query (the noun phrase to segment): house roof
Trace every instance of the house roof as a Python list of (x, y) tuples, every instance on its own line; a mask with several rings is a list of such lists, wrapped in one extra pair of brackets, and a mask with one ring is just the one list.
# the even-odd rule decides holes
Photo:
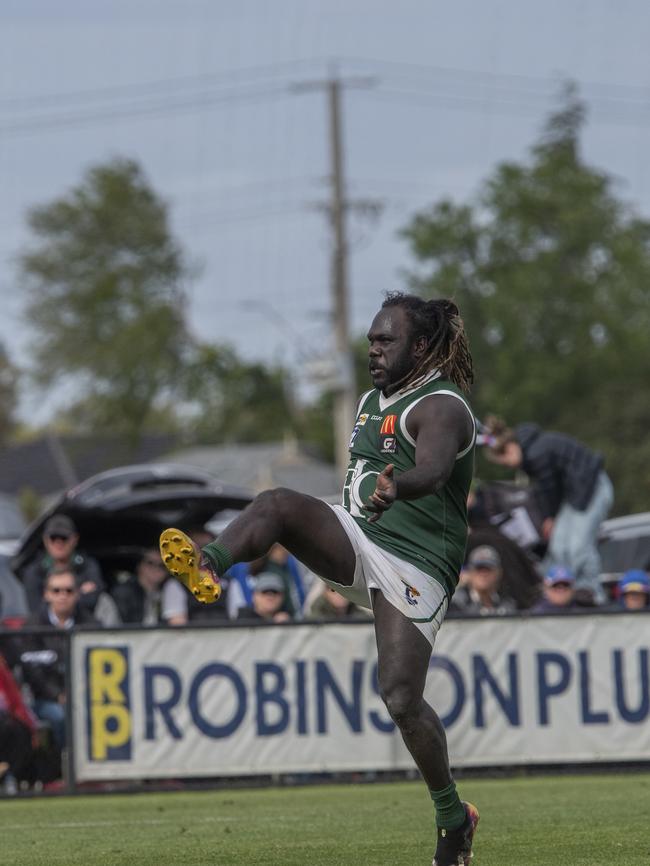
[(331, 498), (340, 494), (341, 484), (334, 466), (314, 457), (305, 451), (296, 443), (292, 441), (285, 443), (267, 443), (217, 446), (199, 446), (173, 452), (165, 457), (176, 463), (202, 468), (226, 483), (235, 484), (256, 492), (278, 486), (288, 487), (296, 491), (323, 498)]
[(130, 447), (125, 440), (113, 437), (68, 436), (48, 434), (26, 442), (9, 446), (0, 450), (0, 492), (17, 496), (23, 490), (28, 489), (45, 496), (58, 492), (107, 469), (126, 464), (150, 462), (169, 450), (175, 440), (168, 434), (145, 435), (136, 447)]

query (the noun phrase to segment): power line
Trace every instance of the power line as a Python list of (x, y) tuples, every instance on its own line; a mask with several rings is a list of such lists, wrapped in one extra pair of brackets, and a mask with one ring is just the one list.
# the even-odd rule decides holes
[(81, 110), (64, 115), (49, 114), (3, 124), (0, 124), (0, 135), (9, 136), (19, 134), (28, 134), (63, 128), (99, 123), (121, 117), (163, 115), (178, 111), (192, 110), (198, 107), (236, 102), (255, 101), (272, 97), (284, 97), (288, 96), (286, 85), (271, 85), (266, 87), (262, 87), (225, 93), (221, 92), (206, 91), (177, 99), (161, 98), (153, 102), (143, 102), (104, 109)]
[[(0, 100), (0, 108), (7, 106), (22, 110), (54, 103), (94, 100), (95, 104), (68, 109), (67, 114), (49, 111), (31, 116), (14, 118), (10, 115), (0, 126), (0, 134), (10, 136), (98, 123), (122, 117), (160, 115), (210, 106), (285, 96), (293, 70), (307, 66), (310, 61), (291, 61), (286, 63), (240, 70), (229, 74), (207, 74), (159, 80), (137, 85), (126, 85), (38, 97), (25, 97)], [(354, 65), (372, 66), (375, 72), (384, 70), (388, 73), (368, 96), (377, 99), (396, 99), (403, 103), (437, 102), (454, 109), (474, 109), (480, 106), (517, 114), (539, 113), (551, 99), (556, 99), (561, 78), (547, 78), (383, 61), (348, 58), (345, 62)], [(650, 87), (596, 82), (580, 82), (581, 92), (598, 118), (638, 123), (650, 119)], [(117, 104), (98, 105), (101, 101), (118, 98)], [(169, 94), (182, 88), (191, 88), (185, 93)]]
[(249, 79), (238, 83), (249, 84), (259, 83), (258, 79), (267, 84), (270, 76), (287, 75), (296, 75), (298, 70), (314, 62), (309, 60), (295, 60), (216, 73), (207, 73), (158, 79), (145, 82), (135, 82), (74, 91), (0, 98), (0, 109), (6, 106), (19, 110), (29, 110), (42, 105), (49, 108), (53, 103), (87, 101), (100, 101), (122, 96), (130, 97), (162, 92), (167, 95), (170, 90), (194, 87), (225, 85), (243, 78)]

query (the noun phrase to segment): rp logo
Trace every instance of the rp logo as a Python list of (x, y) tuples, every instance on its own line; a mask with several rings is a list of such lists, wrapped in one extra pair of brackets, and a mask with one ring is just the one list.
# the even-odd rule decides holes
[(86, 703), (89, 759), (95, 761), (129, 760), (131, 756), (131, 723), (129, 673), (129, 647), (91, 647), (86, 650), (85, 663), (87, 687)]
[(414, 587), (404, 583), (405, 589), (405, 595), (407, 602), (411, 605), (417, 605), (419, 601), (417, 600), (420, 596), (420, 592)]

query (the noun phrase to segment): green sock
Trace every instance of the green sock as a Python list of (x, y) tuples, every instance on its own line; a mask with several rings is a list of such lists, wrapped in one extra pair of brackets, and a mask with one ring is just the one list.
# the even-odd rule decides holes
[(222, 576), (230, 567), (233, 563), (233, 559), (232, 555), (227, 548), (217, 541), (215, 541), (205, 546), (202, 550), (203, 554), (214, 568), (219, 576)]
[(453, 830), (458, 828), (464, 823), (466, 816), (465, 809), (456, 791), (456, 784), (452, 781), (448, 786), (441, 790), (437, 791), (429, 789), (431, 799), (433, 800), (436, 812), (436, 823), (438, 827), (443, 827), (448, 830)]

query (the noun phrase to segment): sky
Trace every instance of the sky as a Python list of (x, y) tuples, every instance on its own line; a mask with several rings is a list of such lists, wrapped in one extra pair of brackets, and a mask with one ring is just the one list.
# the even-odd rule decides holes
[[(405, 287), (405, 273), (415, 265), (399, 232), (417, 212), (446, 197), (471, 202), (499, 161), (525, 160), (566, 79), (576, 80), (589, 112), (583, 143), (586, 160), (615, 176), (619, 195), (650, 218), (650, 180), (647, 157), (650, 141), (650, 5), (644, 0), (399, 0), (84, 0), (1, 0), (0, 7), (0, 338), (14, 362), (27, 367), (33, 335), (23, 313), (25, 301), (16, 265), (17, 255), (30, 244), (26, 212), (66, 193), (90, 167), (119, 155), (136, 159), (170, 210), (171, 225), (196, 273), (187, 289), (189, 322), (196, 337), (231, 344), (244, 358), (284, 364), (303, 380), (306, 359), (331, 357), (333, 346), (329, 276), (330, 235), (323, 208), (328, 196), (329, 157), (326, 95), (319, 84), (336, 74), (343, 82), (343, 139), (349, 215), (351, 328), (364, 334), (385, 290)], [(50, 415), (62, 392), (44, 396), (25, 386), (20, 411), (26, 422), (41, 423)], [(375, 217), (354, 204), (379, 204)]]

